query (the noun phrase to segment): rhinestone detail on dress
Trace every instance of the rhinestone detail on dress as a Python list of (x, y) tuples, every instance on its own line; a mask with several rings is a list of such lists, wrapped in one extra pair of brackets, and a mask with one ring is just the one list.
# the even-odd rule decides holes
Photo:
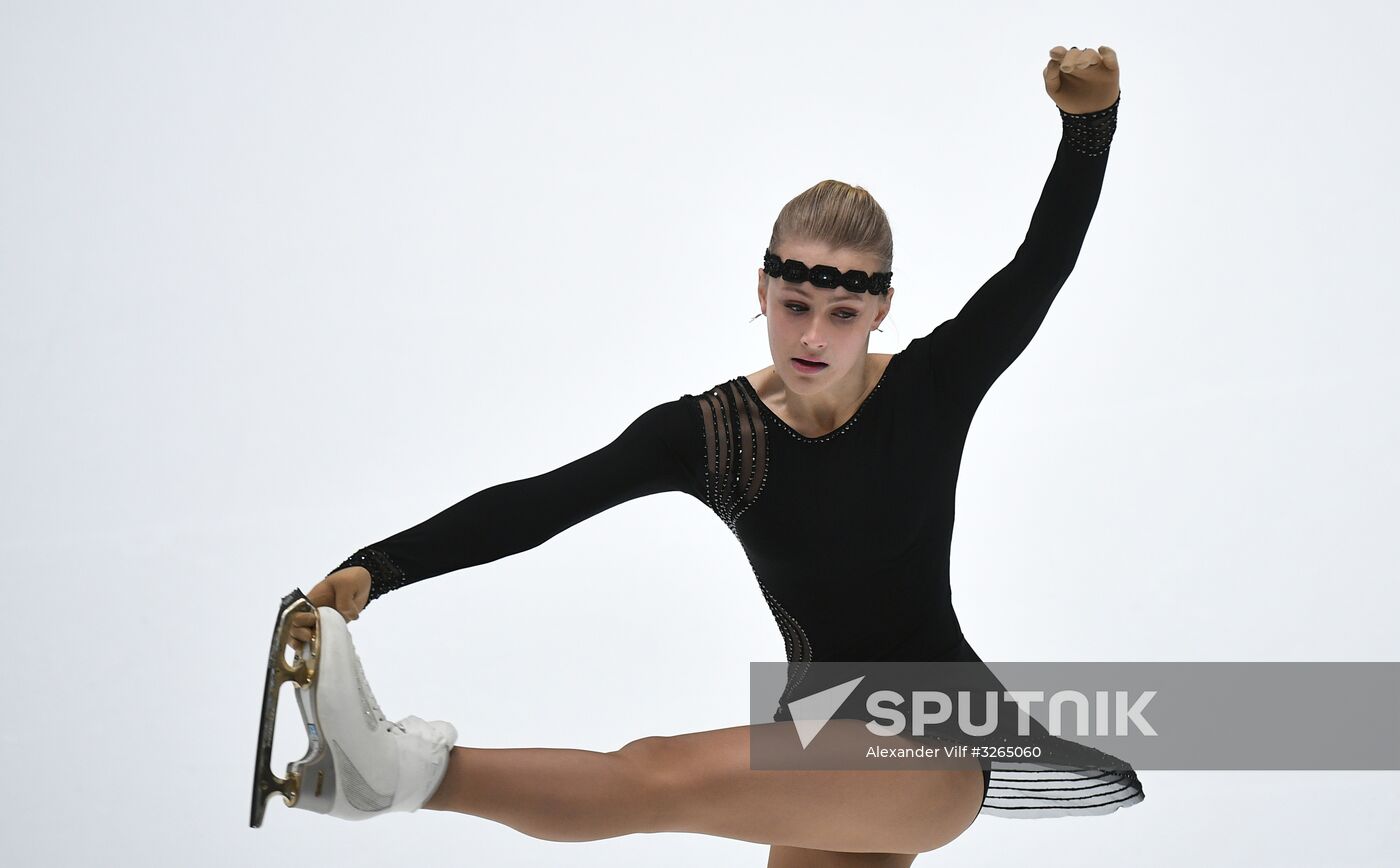
[(1122, 91), (1111, 106), (1093, 113), (1075, 114), (1066, 113), (1063, 109), (1059, 110), (1062, 121), (1062, 133), (1074, 150), (1087, 156), (1097, 156), (1107, 152), (1115, 133), (1117, 116)]
[(755, 403), (765, 415), (772, 419), (778, 427), (800, 442), (810, 444), (825, 442), (844, 433), (854, 425), (887, 378), (890, 366), (895, 362), (893, 356), (878, 380), (852, 417), (836, 429), (820, 437), (809, 437), (793, 429), (759, 399), (757, 390), (744, 375), (735, 379), (744, 385)]
[(737, 530), (737, 520), (761, 495), (768, 474), (769, 456), (767, 429), (761, 407), (734, 379), (697, 398), (702, 420), (705, 501), (739, 541), (782, 636), (789, 665), (787, 684), (782, 697), (783, 702), (806, 674), (813, 657), (812, 646), (800, 622), (785, 609), (764, 583)]
[(380, 596), (409, 584), (403, 570), (385, 553), (371, 547), (365, 547), (352, 554), (331, 572), (335, 572), (350, 566), (361, 566), (371, 574), (371, 589), (366, 603), (366, 607)]

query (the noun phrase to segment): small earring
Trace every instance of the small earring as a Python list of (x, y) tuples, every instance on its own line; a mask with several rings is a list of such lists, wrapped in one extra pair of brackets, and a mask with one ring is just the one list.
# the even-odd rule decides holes
[(756, 319), (760, 316), (763, 315), (761, 310), (759, 313), (754, 315), (749, 321), (750, 322), (754, 321)]
[(879, 332), (883, 332), (883, 329), (877, 326), (876, 331)]

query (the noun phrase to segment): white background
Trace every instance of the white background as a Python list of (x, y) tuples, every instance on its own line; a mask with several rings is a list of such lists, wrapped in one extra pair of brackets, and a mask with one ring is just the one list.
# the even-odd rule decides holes
[[(542, 473), (607, 443), (645, 408), (770, 364), (753, 285), (780, 206), (824, 177), (866, 186), (886, 208), (895, 232), (897, 302), (870, 350), (894, 353), (950, 315), (1016, 251), (1053, 158), (1061, 124), (1039, 73), (1053, 45), (1113, 46), (1121, 57), (1123, 102), (1103, 193), (1077, 267), (1030, 348), (987, 396), (971, 429), (960, 484), (952, 579), (965, 634), (986, 660), (1395, 660), (1396, 357), (1394, 32), (1400, 18), (1383, 3), (766, 4), (133, 3), (0, 3), (0, 261), (3, 412), (3, 841), (7, 865), (764, 865), (765, 846), (683, 833), (553, 844), (476, 817), (423, 811), (352, 824), (271, 804), (261, 830), (246, 825), (265, 653), (278, 599), (295, 586), (307, 590), (346, 555), (492, 484)], [(614, 749), (633, 739), (746, 723), (749, 660), (781, 660), (782, 640), (737, 543), (716, 516), (680, 492), (628, 502), (515, 557), (430, 580), (378, 601), (353, 628), (366, 670), (386, 713), (453, 720), (467, 746)], [(1390, 865), (1399, 799), (1396, 773), (1142, 772), (1148, 800), (1107, 817), (1018, 821), (988, 817), (917, 865)], [(290, 699), (280, 720), (279, 770), (305, 746)]]

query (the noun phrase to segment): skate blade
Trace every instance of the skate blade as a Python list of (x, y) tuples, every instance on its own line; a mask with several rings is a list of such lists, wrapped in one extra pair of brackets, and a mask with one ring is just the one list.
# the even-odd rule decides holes
[[(270, 764), (280, 689), (284, 682), (291, 681), (298, 690), (309, 688), (315, 681), (320, 648), (319, 613), (298, 587), (282, 599), (275, 624), (268, 659), (253, 781), (250, 826), (256, 828), (261, 826), (268, 799), (275, 793), (280, 793), (288, 807), (295, 806), (300, 795), (301, 777), (300, 770), (308, 765), (323, 748), (313, 720), (306, 720), (305, 706), (300, 704), (312, 740), (307, 753), (301, 760), (288, 764), (288, 778), (281, 778), (272, 772)], [(317, 615), (317, 625), (310, 643), (305, 643), (291, 666), (286, 663), (286, 650), (289, 645), (293, 615), (304, 611)]]

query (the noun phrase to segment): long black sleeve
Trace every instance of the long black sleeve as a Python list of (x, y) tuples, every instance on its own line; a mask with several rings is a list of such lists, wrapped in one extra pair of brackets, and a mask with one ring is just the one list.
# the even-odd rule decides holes
[(1025, 349), (1045, 318), (1048, 309), (1074, 267), (1100, 196), (1112, 137), (1115, 131), (1120, 96), (1110, 108), (1077, 116), (1061, 111), (1062, 135), (1054, 162), (1034, 210), (1026, 236), (1010, 263), (992, 276), (966, 303), (959, 313), (910, 345), (929, 360), (931, 375), (940, 380), (969, 411), (974, 411), (990, 387)]
[(358, 550), (331, 572), (353, 565), (364, 566), (372, 575), (370, 602), (390, 591), (421, 580), (493, 561), (537, 546), (571, 526), (625, 501), (664, 491), (680, 490), (700, 498), (700, 449), (698, 411), (692, 397), (687, 396), (647, 409), (608, 445), (546, 473), (489, 487), (472, 495), (419, 524)]

